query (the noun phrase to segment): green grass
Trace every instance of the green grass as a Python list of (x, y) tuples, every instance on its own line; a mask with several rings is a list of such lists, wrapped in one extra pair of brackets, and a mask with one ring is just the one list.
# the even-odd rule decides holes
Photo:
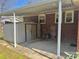
[(29, 58), (25, 56), (14, 51), (4, 46), (0, 45), (0, 59), (29, 59)]
[[(7, 46), (0, 45), (0, 59), (29, 59), (29, 58), (23, 55), (12, 50), (6, 47)], [(3, 38), (3, 32), (0, 32), (0, 39)]]
[(0, 37), (3, 37), (3, 32), (0, 32)]

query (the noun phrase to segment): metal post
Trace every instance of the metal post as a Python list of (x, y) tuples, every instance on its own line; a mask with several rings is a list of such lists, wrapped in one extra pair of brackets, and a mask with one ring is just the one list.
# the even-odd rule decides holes
[(61, 31), (62, 19), (62, 0), (58, 0), (58, 35), (57, 40), (58, 38), (57, 43), (57, 59), (60, 59), (60, 54), (61, 50), (60, 52), (61, 48)]
[(14, 47), (16, 47), (16, 20), (15, 13), (13, 13), (14, 20), (13, 24), (14, 22)]

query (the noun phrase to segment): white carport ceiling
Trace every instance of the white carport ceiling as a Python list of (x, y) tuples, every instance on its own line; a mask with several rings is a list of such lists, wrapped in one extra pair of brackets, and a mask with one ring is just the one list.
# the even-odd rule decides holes
[[(12, 12), (16, 12), (17, 15), (20, 15), (21, 14), (39, 13), (43, 11), (50, 10), (50, 9), (54, 9), (57, 8), (57, 0), (29, 0), (28, 4), (24, 5), (24, 7), (23, 6), (21, 8), (16, 8), (12, 10), (9, 9), (9, 7), (6, 6), (6, 7), (5, 7), (5, 5), (8, 5), (8, 4), (10, 5), (10, 4), (14, 4), (16, 2), (16, 0), (3, 0), (0, 2), (1, 3), (0, 6), (2, 6), (3, 3), (5, 8), (4, 9), (6, 8), (9, 9), (9, 10), (6, 11), (6, 10), (2, 13), (0, 15), (11, 15), (12, 14)], [(75, 7), (78, 8), (78, 5), (79, 5), (79, 0), (62, 0), (63, 1), (63, 7), (69, 8), (68, 7), (75, 8)], [(15, 7), (16, 7), (16, 6)]]

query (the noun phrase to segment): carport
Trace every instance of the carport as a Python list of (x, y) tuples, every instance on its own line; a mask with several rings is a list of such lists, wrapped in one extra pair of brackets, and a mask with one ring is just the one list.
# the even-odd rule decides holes
[[(34, 3), (31, 3), (28, 6), (25, 6), (23, 8), (19, 8), (20, 9), (10, 10), (6, 12), (3, 12), (0, 14), (1, 16), (12, 16), (13, 15), (13, 19), (14, 21), (13, 21), (13, 25), (14, 25), (14, 35), (13, 36), (14, 36), (14, 47), (16, 47), (16, 44), (17, 44), (16, 41), (17, 40), (16, 37), (17, 35), (16, 35), (16, 17), (18, 14), (19, 16), (29, 16), (29, 15), (32, 16), (32, 15), (39, 15), (39, 14), (51, 13), (53, 11), (54, 12), (57, 10), (58, 11), (58, 15), (59, 17), (58, 17), (58, 26), (57, 26), (58, 31), (57, 31), (57, 44), (54, 45), (57, 46), (56, 48), (57, 49), (57, 56), (58, 56), (58, 59), (60, 57), (60, 52), (61, 52), (60, 50), (61, 50), (61, 24), (62, 24), (62, 13), (63, 11), (62, 11), (63, 9), (78, 9), (77, 5), (75, 5), (75, 3), (74, 3), (76, 0), (70, 0), (65, 2), (65, 1), (59, 0), (57, 2), (56, 0), (53, 0), (54, 1), (50, 0), (49, 2), (48, 1), (44, 1), (44, 3), (42, 3), (41, 2), (37, 4), (38, 3), (34, 4)], [(63, 4), (62, 3), (65, 3), (65, 5), (64, 6), (62, 6)], [(40, 45), (42, 44), (42, 42), (44, 43), (43, 41), (42, 42), (40, 42), (41, 44)], [(55, 43), (55, 42), (49, 41), (53, 43)], [(2, 8), (2, 10), (5, 8)], [(41, 26), (38, 24), (38, 26)], [(38, 32), (38, 35), (40, 32)], [(31, 46), (34, 44), (30, 45)], [(4, 4), (2, 5), (3, 6)], [(54, 10), (51, 10), (54, 9)], [(36, 45), (37, 43), (36, 44), (34, 43)], [(50, 47), (47, 47), (50, 48)], [(57, 5), (57, 4), (59, 4)], [(68, 5), (66, 6), (66, 5)], [(78, 2), (78, 1), (77, 2)], [(39, 30), (39, 29), (38, 29)], [(39, 42), (38, 43), (39, 43)], [(46, 43), (47, 44), (47, 43)], [(67, 43), (68, 44), (68, 43)], [(38, 44), (39, 45), (39, 44)], [(53, 46), (52, 46), (53, 47)], [(72, 49), (72, 48), (71, 49)]]

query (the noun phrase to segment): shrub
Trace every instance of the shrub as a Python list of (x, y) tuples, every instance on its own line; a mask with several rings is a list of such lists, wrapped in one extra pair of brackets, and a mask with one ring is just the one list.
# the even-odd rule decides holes
[(72, 53), (65, 52), (66, 56), (65, 59), (79, 59), (79, 53), (72, 54)]

